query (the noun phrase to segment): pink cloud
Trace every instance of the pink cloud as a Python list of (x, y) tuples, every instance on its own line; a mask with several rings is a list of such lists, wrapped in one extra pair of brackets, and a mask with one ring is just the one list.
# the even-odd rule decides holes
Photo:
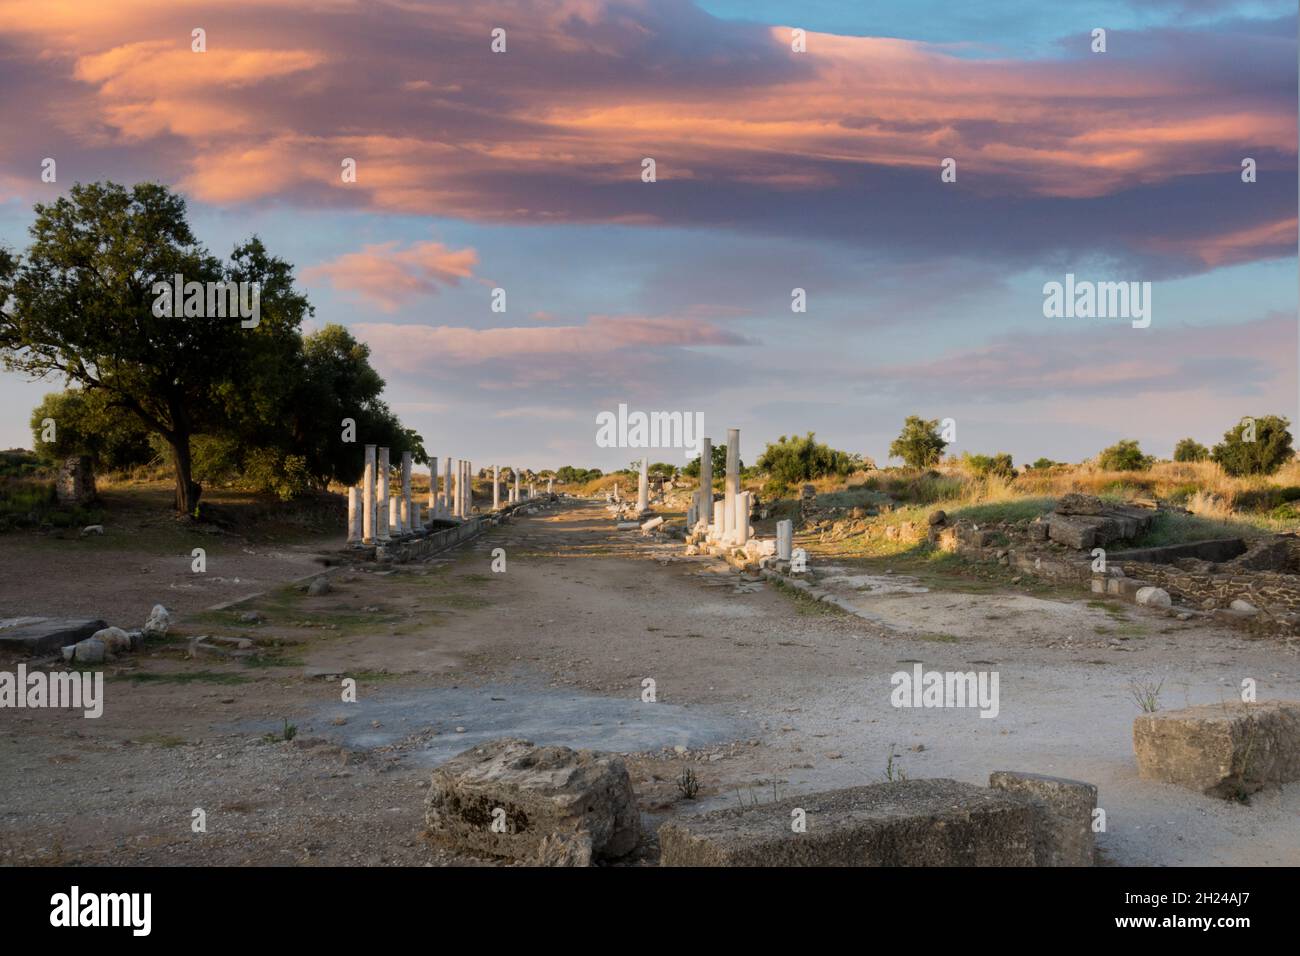
[(479, 257), (473, 248), (453, 250), (441, 243), (430, 241), (418, 242), (402, 250), (396, 241), (365, 246), (360, 252), (344, 254), (331, 261), (303, 269), (303, 282), (327, 281), (335, 288), (355, 293), (361, 299), (385, 311), (394, 311), (403, 303), (420, 296), (436, 294), (442, 286), (457, 286), (461, 280), (471, 278)]

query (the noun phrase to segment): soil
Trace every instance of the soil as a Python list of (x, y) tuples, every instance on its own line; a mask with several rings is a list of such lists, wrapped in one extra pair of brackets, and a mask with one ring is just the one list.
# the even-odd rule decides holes
[[(1117, 865), (1300, 864), (1300, 786), (1258, 793), (1249, 804), (1223, 802), (1137, 777), (1131, 744), (1135, 681), (1159, 683), (1164, 708), (1234, 699), (1242, 678), (1256, 679), (1260, 698), (1300, 698), (1296, 647), (1201, 622), (1180, 622), (1155, 611), (1089, 599), (1089, 595), (820, 553), (810, 544), (812, 566), (855, 603), (857, 615), (742, 576), (713, 559), (682, 556), (682, 545), (615, 530), (603, 506), (581, 501), (512, 521), (433, 561), (393, 567), (347, 566), (330, 571), (331, 593), (313, 598), (288, 583), (319, 569), (343, 540), (309, 536), (285, 546), (214, 534), (206, 577), (189, 571), (192, 529), (167, 534), (167, 553), (112, 537), (0, 542), (0, 615), (52, 614), (141, 623), (153, 602), (165, 603), (179, 618), (168, 640), (105, 667), (105, 714), (97, 720), (61, 710), (0, 710), (0, 862), (11, 864), (316, 864), (491, 865), (432, 845), (422, 834), (429, 766), (480, 741), (506, 735), (626, 753), (648, 833), (632, 864), (655, 863), (654, 828), (674, 815), (883, 780), (888, 773), (985, 783), (992, 770), (1021, 770), (1085, 780), (1098, 785), (1108, 827), (1097, 838), (1104, 862)], [(999, 717), (983, 720), (976, 710), (897, 709), (890, 705), (890, 675), (919, 661), (929, 670), (998, 670), (1001, 695)], [(187, 658), (188, 637), (246, 637), (256, 645), (247, 656)], [(675, 780), (689, 766), (702, 784), (697, 800), (683, 799)], [(343, 702), (340, 679), (356, 679), (358, 703)], [(254, 591), (260, 595), (228, 609), (211, 608)], [(206, 833), (191, 829), (196, 808), (206, 815)], [(505, 572), (492, 570), (496, 548), (505, 549)], [(641, 700), (649, 678), (656, 702)]]

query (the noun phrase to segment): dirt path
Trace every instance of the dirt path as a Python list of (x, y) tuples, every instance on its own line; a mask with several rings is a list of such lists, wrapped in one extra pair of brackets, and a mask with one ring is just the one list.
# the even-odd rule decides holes
[[(335, 573), (332, 593), (315, 599), (283, 588), (231, 611), (190, 614), (178, 633), (246, 636), (259, 643), (253, 660), (183, 660), (183, 640), (110, 668), (104, 718), (89, 721), (65, 712), (0, 711), (0, 861), (107, 863), (462, 863), (429, 847), (420, 837), (426, 768), (478, 741), (505, 735), (627, 752), (647, 823), (719, 805), (881, 780), (890, 759), (910, 777), (945, 776), (983, 784), (991, 770), (1015, 769), (1073, 777), (1098, 784), (1109, 827), (1098, 839), (1106, 859), (1119, 864), (1300, 864), (1300, 787), (1258, 795), (1250, 805), (1224, 803), (1137, 779), (1130, 743), (1132, 680), (1161, 679), (1166, 707), (1230, 699), (1242, 677), (1257, 679), (1260, 697), (1300, 698), (1295, 650), (1104, 603), (996, 588), (936, 590), (922, 578), (885, 589), (855, 578), (868, 571), (836, 558), (865, 619), (742, 579), (711, 560), (680, 557), (680, 548), (615, 531), (602, 508), (569, 507), (498, 527), (448, 559), (379, 572), (356, 569)], [(999, 671), (999, 717), (983, 720), (975, 710), (895, 709), (890, 703), (890, 675), (919, 661), (926, 669)], [(705, 785), (698, 801), (679, 801), (673, 779), (689, 763)], [(340, 701), (339, 675), (357, 678), (358, 703)], [(206, 810), (208, 833), (191, 832), (193, 809)], [(506, 573), (490, 568), (495, 547), (505, 549)], [(656, 703), (640, 700), (646, 679), (654, 680)]]

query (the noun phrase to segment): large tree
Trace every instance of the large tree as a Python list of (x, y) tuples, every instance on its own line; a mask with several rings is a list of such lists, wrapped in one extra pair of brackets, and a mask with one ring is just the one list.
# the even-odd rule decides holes
[[(39, 378), (58, 374), (88, 390), (102, 390), (114, 405), (128, 410), (169, 445), (175, 468), (177, 512), (193, 514), (202, 491), (192, 477), (191, 438), (211, 431), (248, 430), (278, 420), (294, 383), (289, 373), (301, 344), (298, 327), (311, 310), (306, 298), (292, 289), (292, 267), (270, 255), (256, 237), (236, 248), (227, 264), (210, 254), (196, 239), (187, 220), (185, 199), (161, 184), (144, 183), (128, 188), (109, 182), (73, 186), (67, 197), (36, 206), (30, 246), (23, 257), (0, 256), (0, 354), (6, 366)], [(260, 320), (254, 328), (243, 328), (239, 318), (214, 315), (155, 316), (153, 284), (177, 275), (187, 282), (251, 282), (260, 283)]]

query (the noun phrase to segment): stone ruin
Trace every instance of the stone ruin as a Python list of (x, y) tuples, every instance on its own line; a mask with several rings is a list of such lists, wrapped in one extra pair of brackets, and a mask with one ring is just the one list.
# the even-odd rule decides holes
[[(782, 801), (720, 810), (663, 824), (658, 830), (662, 866), (1093, 866), (1094, 859), (1093, 815), (1098, 791), (1090, 783), (998, 770), (985, 787), (944, 779), (897, 781), (796, 796)], [(434, 770), (425, 806), (428, 838), (452, 848), (542, 866), (584, 866), (626, 858), (642, 844), (641, 815), (625, 763), (618, 755), (534, 744), (526, 740), (505, 737), (464, 751)], [(806, 826), (795, 828), (790, 821), (801, 814)]]
[(89, 456), (73, 456), (64, 460), (59, 467), (55, 483), (57, 498), (61, 505), (84, 505), (94, 500), (97, 495), (92, 460)]
[[(1122, 545), (1149, 531), (1162, 508), (1154, 501), (1115, 505), (1086, 494), (1063, 495), (1053, 512), (1030, 523), (996, 522), (979, 525), (969, 521), (952, 521), (941, 510), (931, 514), (928, 538), (935, 546), (977, 560), (993, 561), (1041, 578), (1088, 588), (1092, 592), (1165, 609), (1185, 620), (1200, 615), (1265, 632), (1300, 633), (1300, 535), (1278, 534), (1251, 543), (1239, 538), (1209, 540), (1161, 547), (1126, 549)], [(1104, 570), (1100, 570), (1094, 550), (1105, 550)]]

